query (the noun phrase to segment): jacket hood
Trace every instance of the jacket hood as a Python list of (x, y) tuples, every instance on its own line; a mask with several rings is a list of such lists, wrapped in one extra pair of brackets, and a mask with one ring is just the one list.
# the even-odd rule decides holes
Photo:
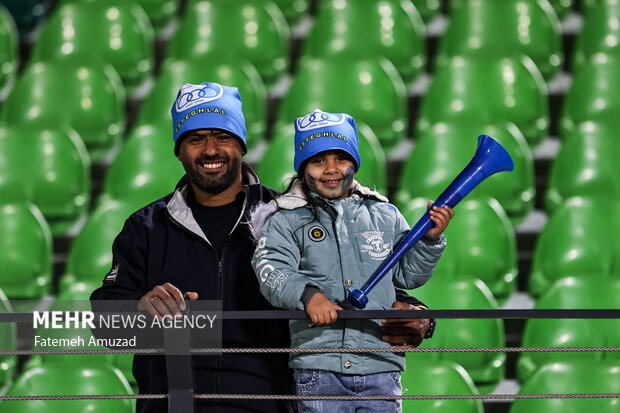
[[(250, 213), (250, 221), (249, 225), (252, 233), (256, 240), (260, 239), (262, 232), (262, 228), (268, 218), (279, 209), (292, 210), (308, 205), (308, 201), (302, 187), (302, 181), (295, 181), (287, 192), (268, 203), (259, 203)], [(375, 200), (383, 202), (390, 202), (387, 198), (376, 191), (362, 185), (356, 180), (354, 180), (351, 187), (352, 194), (357, 194), (362, 198)]]

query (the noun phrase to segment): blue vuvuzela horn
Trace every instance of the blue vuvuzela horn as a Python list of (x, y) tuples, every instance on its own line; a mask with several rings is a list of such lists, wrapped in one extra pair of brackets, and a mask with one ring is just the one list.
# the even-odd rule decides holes
[[(478, 145), (474, 156), (470, 162), (435, 201), (433, 205), (454, 207), (468, 194), (485, 179), (498, 172), (514, 170), (513, 160), (505, 149), (494, 139), (486, 135), (479, 135), (478, 140)], [(362, 288), (349, 291), (348, 299), (353, 306), (362, 310), (368, 302), (368, 294), (374, 287), (403, 256), (406, 252), (418, 242), (434, 225), (430, 218), (428, 210), (415, 225)]]

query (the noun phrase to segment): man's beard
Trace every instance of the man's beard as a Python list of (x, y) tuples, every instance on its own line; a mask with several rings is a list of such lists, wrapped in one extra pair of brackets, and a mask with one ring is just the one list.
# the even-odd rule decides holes
[(195, 165), (187, 171), (190, 181), (198, 188), (204, 192), (209, 194), (216, 195), (231, 187), (239, 175), (241, 167), (241, 159), (238, 157), (231, 158), (220, 156), (200, 158), (196, 163), (199, 164), (210, 161), (221, 161), (225, 162), (226, 170), (223, 175), (212, 175), (204, 174), (199, 171), (199, 167)]

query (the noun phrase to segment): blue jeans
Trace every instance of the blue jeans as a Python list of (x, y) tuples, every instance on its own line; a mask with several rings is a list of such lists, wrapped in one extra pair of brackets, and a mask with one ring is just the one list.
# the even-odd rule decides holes
[[(317, 370), (294, 369), (294, 376), (298, 395), (351, 395), (358, 396), (402, 395), (402, 389), (400, 379), (400, 372), (392, 372), (364, 375), (348, 375)], [(298, 402), (299, 413), (323, 413), (328, 412), (349, 413), (401, 413), (401, 400), (392, 401), (388, 400), (341, 401), (325, 400), (305, 400)]]

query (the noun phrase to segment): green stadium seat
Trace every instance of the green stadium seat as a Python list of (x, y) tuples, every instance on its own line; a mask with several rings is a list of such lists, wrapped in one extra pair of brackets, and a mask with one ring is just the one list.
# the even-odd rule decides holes
[[(617, 331), (620, 330), (620, 320), (614, 319), (528, 319), (526, 323), (522, 338), (522, 347), (595, 347), (616, 346), (620, 344)], [(557, 280), (536, 302), (536, 309), (615, 309), (620, 308), (620, 278), (612, 278), (601, 276), (591, 276), (587, 277), (568, 277)], [(613, 352), (604, 353), (600, 352), (525, 352), (520, 354), (517, 366), (517, 378), (524, 383), (541, 366), (550, 362), (580, 360), (597, 360), (608, 359)]]
[(607, 124), (602, 124), (591, 122), (585, 122), (577, 126), (577, 129), (563, 137), (563, 143), (558, 153), (552, 161), (545, 198), (545, 208), (549, 214), (557, 210), (569, 198), (574, 196), (595, 197), (601, 194), (605, 194), (620, 200), (620, 171), (614, 167), (615, 161), (620, 158), (620, 146), (617, 139), (617, 127), (615, 123)]
[(258, 142), (264, 138), (266, 123), (267, 92), (264, 83), (252, 63), (236, 61), (231, 63), (224, 62), (220, 59), (216, 62), (212, 62), (211, 58), (195, 57), (188, 60), (169, 62), (162, 67), (153, 87), (141, 105), (137, 121), (137, 125), (159, 123), (164, 119), (170, 119), (170, 110), (180, 88), (187, 83), (199, 84), (206, 81), (214, 81), (225, 85), (238, 87), (242, 99), (247, 131), (247, 145), (249, 151)]
[(440, 37), (436, 65), (446, 64), (452, 56), (475, 56), (486, 55), (498, 58), (527, 56), (531, 58), (547, 81), (561, 72), (563, 60), (561, 24), (551, 5), (546, 1), (524, 0), (498, 1), (494, 0), (468, 1), (451, 15), (446, 32)]
[(437, 69), (426, 93), (422, 99), (415, 136), (436, 123), (495, 123), (503, 121), (511, 121), (518, 127), (532, 148), (539, 144), (548, 135), (549, 119), (549, 106), (546, 87), (543, 78), (532, 60), (524, 56), (520, 58), (494, 58), (486, 56), (478, 56), (474, 58), (453, 57), (447, 64)]
[[(22, 372), (7, 394), (12, 396), (57, 395), (132, 395), (131, 387), (120, 371), (113, 367), (103, 365), (94, 367), (51, 363), (26, 370)], [(70, 412), (75, 413), (132, 413), (134, 409), (132, 401), (125, 399), (117, 399), (115, 400), (36, 400), (4, 402), (0, 404), (0, 413), (35, 412), (58, 413)]]
[(293, 120), (289, 123), (280, 125), (274, 130), (266, 148), (255, 169), (260, 179), (262, 184), (274, 189), (282, 192), (286, 190), (292, 178), (296, 176), (294, 165), (294, 149), (293, 145), (294, 139), (294, 129)]
[(299, 69), (290, 86), (279, 105), (276, 117), (276, 125), (292, 123), (296, 118), (320, 108), (325, 111), (350, 114), (357, 120), (367, 123), (375, 133), (385, 151), (388, 152), (405, 137), (407, 118), (406, 88), (394, 66), (385, 58), (380, 59), (352, 61), (343, 57), (335, 57), (327, 59), (307, 60)]
[[(419, 359), (417, 353), (406, 353), (407, 366), (400, 376), (404, 395), (479, 395), (478, 390), (466, 370), (457, 364), (447, 360), (437, 360)], [(458, 400), (440, 399), (442, 400), (403, 400), (403, 412), (421, 412), (446, 413), (484, 413), (482, 400), (468, 400), (464, 399)]]
[(396, 198), (398, 206), (404, 207), (412, 199), (422, 197), (428, 199), (436, 199), (468, 164), (474, 155), (477, 143), (476, 137), (481, 134), (487, 134), (501, 143), (510, 154), (515, 166), (514, 171), (498, 173), (486, 179), (468, 196), (472, 198), (481, 197), (492, 197), (498, 200), (508, 215), (515, 224), (522, 220), (533, 208), (535, 191), (533, 154), (520, 131), (513, 123), (501, 122), (494, 124), (456, 121), (452, 123), (438, 123), (420, 132), (416, 139), (416, 143), (401, 172)]
[(134, 212), (145, 205), (141, 202), (131, 201), (106, 200), (101, 202), (91, 214), (79, 233), (73, 241), (70, 247), (65, 272), (59, 281), (59, 291), (63, 291), (76, 282), (100, 282), (110, 270), (112, 266), (112, 245), (114, 240), (123, 227), (125, 220)]
[(48, 225), (39, 209), (30, 203), (9, 203), (1, 202), (0, 207), (0, 262), (2, 262), (2, 270), (0, 274), (0, 286), (10, 300), (36, 300), (41, 298), (49, 291), (52, 275), (52, 238)]
[(81, 63), (78, 59), (69, 58), (50, 62), (42, 62), (31, 64), (22, 72), (3, 105), (0, 119), (10, 125), (21, 123), (41, 122), (55, 129), (64, 126), (72, 128), (79, 134), (87, 148), (92, 161), (99, 162), (120, 140), (125, 128), (125, 95), (123, 87), (114, 69), (106, 63), (88, 64)]
[(570, 132), (576, 129), (580, 123), (588, 121), (599, 123), (614, 123), (617, 119), (617, 114), (620, 109), (620, 100), (615, 90), (620, 87), (620, 54), (616, 56), (599, 53), (593, 56), (574, 74), (572, 83), (565, 95), (559, 120), (560, 136), (565, 136)]
[[(488, 287), (497, 301), (503, 303), (515, 290), (518, 270), (516, 238), (513, 227), (500, 205), (493, 199), (465, 199), (456, 208), (456, 215), (445, 232), (449, 246), (442, 255), (434, 272), (434, 277), (463, 280), (480, 278)], [(399, 208), (410, 225), (414, 225), (422, 216), (426, 210), (428, 200), (433, 198), (416, 198), (404, 207)]]
[(431, 21), (437, 16), (441, 13), (442, 1), (440, 0), (412, 0), (412, 1), (422, 18), (425, 23), (427, 23)]
[[(497, 309), (497, 302), (484, 282), (478, 279), (457, 280), (438, 277), (433, 277), (425, 286), (408, 292), (414, 295), (431, 308), (436, 309)], [(432, 339), (423, 341), (421, 348), (464, 348), (493, 347), (501, 348), (505, 346), (504, 327), (501, 319), (443, 319), (439, 322)], [(467, 371), (482, 394), (490, 393), (504, 377), (506, 354), (502, 352), (434, 352), (415, 354), (416, 358), (444, 359), (452, 361), (462, 366)]]
[(98, 202), (104, 199), (132, 200), (145, 205), (172, 192), (178, 182), (185, 173), (182, 164), (174, 155), (173, 145), (170, 122), (162, 123), (155, 125), (143, 125), (134, 130), (123, 145), (120, 151), (108, 168), (104, 177), (103, 190)]
[(551, 4), (559, 19), (562, 20), (571, 12), (574, 6), (574, 0), (549, 0), (550, 5)]
[[(17, 344), (18, 340), (17, 331), (17, 324), (13, 323), (4, 322), (0, 324), (0, 349), (3, 351), (13, 351), (17, 350)], [(9, 384), (13, 381), (18, 366), (16, 355), (2, 355), (0, 358), (0, 388)], [(0, 288), (0, 313), (9, 314), (14, 312), (12, 307), (5, 293)]]
[[(574, 197), (569, 199), (556, 211), (552, 214), (542, 230), (535, 245), (532, 269), (528, 281), (528, 290), (533, 297), (540, 297), (557, 279), (569, 276), (591, 276), (596, 275), (617, 277), (618, 269), (617, 235), (620, 229), (620, 220), (618, 213), (620, 207), (618, 199), (611, 199), (603, 195), (590, 198)], [(605, 213), (601, 214), (601, 207), (605, 207)]]
[(362, 160), (362, 166), (355, 175), (355, 179), (363, 185), (375, 190), (384, 195), (387, 195), (387, 162), (385, 152), (373, 130), (365, 123), (361, 121), (356, 123), (358, 128), (359, 148), (360, 156)]
[(66, 233), (87, 213), (90, 197), (90, 160), (87, 150), (78, 134), (74, 131), (69, 129), (65, 130), (55, 129), (35, 123), (23, 123), (0, 130), (0, 140), (12, 139), (18, 141), (21, 146), (19, 150), (28, 152), (29, 161), (30, 179), (34, 180), (35, 189), (31, 200), (41, 211), (50, 227), (52, 235), (61, 235)]
[(8, 128), (4, 124), (0, 126), (0, 203), (16, 202), (17, 203), (30, 202), (34, 199), (35, 184), (35, 180), (32, 175), (23, 173), (25, 164), (29, 168), (34, 168), (31, 155), (28, 148), (22, 141), (20, 136), (18, 140), (15, 136), (9, 136)]
[(4, 6), (0, 3), (0, 92), (16, 77), (19, 63), (19, 33), (13, 17)]
[(620, 28), (617, 23), (620, 16), (620, 4), (614, 0), (597, 0), (588, 7), (588, 3), (584, 2), (583, 25), (577, 36), (572, 58), (572, 71), (576, 73), (580, 71), (590, 58), (599, 53), (615, 55), (620, 57)]
[(155, 61), (154, 32), (148, 17), (139, 4), (122, 0), (81, 0), (79, 1), (67, 1), (57, 7), (44, 23), (41, 32), (34, 42), (31, 57), (32, 62), (52, 60), (72, 55), (80, 56), (87, 61), (94, 59), (103, 59), (111, 64), (119, 74), (128, 93), (130, 95), (151, 76), (154, 69)]
[(176, 17), (179, 10), (180, 3), (176, 0), (134, 0), (139, 4), (140, 4), (148, 16), (154, 31), (156, 37), (161, 36), (165, 29), (167, 29), (172, 20)]
[(219, 61), (223, 59), (231, 61), (246, 60), (254, 65), (268, 87), (273, 86), (286, 72), (289, 66), (289, 44), (290, 32), (286, 19), (277, 5), (270, 1), (235, 1), (233, 6), (229, 0), (190, 0), (176, 32), (168, 44), (166, 51), (166, 60), (184, 60), (201, 56)]
[(319, 3), (317, 15), (313, 26), (303, 45), (301, 53), (302, 58), (328, 59), (336, 55), (342, 55), (354, 60), (365, 59), (373, 59), (379, 56), (383, 56), (392, 62), (406, 83), (410, 83), (423, 72), (426, 61), (425, 27), (422, 18), (411, 1), (391, 1), (359, 0), (355, 1), (327, 0)]
[[(287, 125), (282, 125), (276, 130), (256, 168), (262, 184), (280, 191), (286, 190), (290, 181), (296, 174), (293, 166), (294, 154), (293, 145), (294, 129), (293, 122)], [(372, 129), (364, 123), (357, 123), (359, 143), (359, 150), (362, 161), (362, 166), (356, 174), (355, 179), (362, 184), (383, 194), (387, 194), (387, 170), (385, 154)]]
[(274, 0), (274, 3), (279, 7), (283, 14), (287, 22), (292, 29), (300, 20), (310, 12), (310, 0)]
[[(519, 394), (554, 394), (617, 393), (620, 388), (620, 362), (611, 363), (602, 361), (597, 362), (590, 360), (575, 360), (547, 364), (540, 368), (519, 390)], [(616, 413), (620, 412), (619, 398), (566, 398), (560, 399), (542, 398), (540, 399), (518, 399), (513, 402), (508, 413), (580, 413), (587, 412)]]

